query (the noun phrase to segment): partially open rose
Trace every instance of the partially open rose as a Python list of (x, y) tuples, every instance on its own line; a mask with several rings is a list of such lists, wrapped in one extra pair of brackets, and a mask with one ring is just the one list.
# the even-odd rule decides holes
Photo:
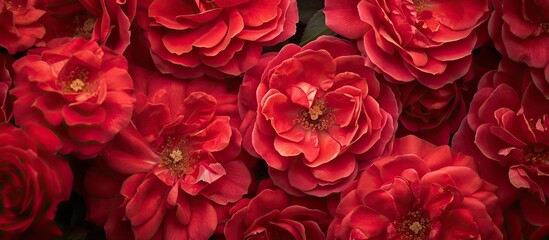
[(491, 10), (489, 0), (414, 0), (398, 1), (376, 0), (325, 0), (326, 23), (329, 27), (339, 34), (351, 39), (357, 39), (359, 47), (367, 59), (367, 65), (374, 67), (389, 79), (396, 82), (408, 82), (416, 79), (422, 84), (430, 88), (436, 89), (454, 81), (466, 74), (471, 64), (471, 52), (478, 44), (480, 36), (477, 31), (486, 31), (485, 28), (478, 28), (488, 19)]
[(403, 111), (399, 118), (399, 124), (398, 135), (414, 134), (437, 145), (442, 145), (450, 143), (450, 136), (456, 131), (467, 112), (466, 103), (463, 96), (461, 87), (464, 81), (460, 81), (448, 84), (439, 89), (433, 90), (416, 83), (407, 83), (399, 86), (400, 96), (403, 106)]
[(374, 71), (364, 66), (364, 60), (350, 42), (333, 37), (324, 36), (302, 47), (290, 44), (285, 46), (267, 65), (257, 65), (262, 70), (253, 69), (246, 74), (260, 74), (253, 78), (261, 79), (256, 92), (257, 102), (256, 120), (252, 135), (252, 143), (255, 150), (269, 165), (269, 173), (275, 183), (286, 191), (295, 195), (308, 194), (316, 196), (325, 196), (334, 192), (340, 191), (350, 184), (357, 174), (358, 170), (364, 168), (371, 160), (390, 152), (400, 108), (391, 89), (376, 79)]
[[(60, 141), (48, 130), (35, 125), (29, 133), (10, 125), (0, 123), (0, 197), (1, 201), (0, 208), (0, 239), (15, 240), (51, 239), (62, 235), (61, 231), (54, 222), (57, 206), (62, 201), (68, 200), (72, 186), (72, 173), (67, 162), (52, 153), (60, 146)], [(34, 139), (45, 140), (45, 142), (38, 141)]]
[(53, 0), (43, 0), (47, 13), (41, 20), (44, 24), (48, 26), (48, 32), (44, 38), (47, 40), (54, 38), (65, 37), (82, 37), (88, 40), (96, 41), (102, 46), (106, 46), (118, 54), (122, 54), (130, 44), (130, 26), (136, 14), (137, 4), (137, 0), (118, 1), (114, 0), (83, 0), (75, 1)]

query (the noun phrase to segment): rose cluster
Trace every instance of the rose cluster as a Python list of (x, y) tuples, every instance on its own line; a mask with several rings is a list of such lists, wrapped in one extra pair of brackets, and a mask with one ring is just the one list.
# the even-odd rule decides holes
[(0, 239), (225, 239), (229, 240), (256, 239), (392, 239), (396, 240), (443, 239), (547, 239), (549, 235), (549, 3), (541, 0), (402, 0), (122, 0), (0, 0)]

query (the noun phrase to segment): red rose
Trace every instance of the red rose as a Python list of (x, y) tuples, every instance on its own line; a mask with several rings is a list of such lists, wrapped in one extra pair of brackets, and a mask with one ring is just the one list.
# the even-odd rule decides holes
[(467, 112), (466, 103), (462, 94), (462, 81), (452, 83), (448, 84), (439, 89), (433, 90), (416, 83), (408, 83), (398, 86), (403, 107), (402, 113), (399, 118), (400, 125), (397, 134), (403, 136), (412, 133), (434, 144), (443, 145), (450, 143), (450, 136), (456, 131)]
[[(246, 193), (251, 182), (250, 172), (245, 162), (247, 158), (241, 155), (241, 136), (236, 127), (239, 122), (231, 122), (231, 116), (237, 116), (236, 95), (229, 93), (228, 88), (225, 84), (217, 80), (202, 78), (184, 82), (169, 76), (132, 67), (132, 73), (135, 79), (138, 102), (131, 125), (121, 131), (105, 149), (101, 162), (113, 171), (126, 177), (119, 190), (121, 198), (115, 201), (115, 210), (107, 214), (101, 209), (91, 209), (99, 212), (97, 219), (101, 220), (108, 215), (105, 225), (107, 236), (114, 238), (123, 233), (138, 239), (148, 239), (160, 236), (171, 236), (180, 239), (206, 239), (212, 235), (218, 223), (215, 206), (238, 201)], [(88, 177), (88, 191), (92, 196), (102, 192), (101, 188), (93, 187), (93, 183), (102, 177), (100, 173)], [(112, 195), (112, 191), (107, 191), (105, 195)], [(102, 206), (97, 201), (95, 206)]]
[(259, 65), (260, 71), (252, 69), (245, 77), (250, 74), (262, 74), (252, 78), (261, 79), (256, 93), (257, 103), (256, 121), (252, 134), (252, 143), (255, 150), (269, 165), (269, 174), (275, 183), (290, 194), (297, 195), (307, 194), (317, 196), (325, 196), (331, 193), (340, 191), (352, 183), (359, 169), (364, 168), (371, 160), (390, 152), (399, 112), (398, 104), (391, 89), (376, 79), (374, 71), (364, 66), (364, 60), (348, 41), (332, 37), (324, 36), (302, 47), (291, 44), (286, 45), (267, 65)]
[(325, 235), (328, 224), (332, 220), (327, 212), (310, 206), (311, 203), (323, 201), (319, 198), (307, 197), (300, 198), (291, 196), (279, 189), (264, 189), (251, 199), (242, 199), (232, 207), (230, 211), (231, 217), (227, 222), (225, 228), (224, 233), (227, 240), (255, 239), (283, 239), (287, 240), (298, 239), (326, 239)]
[(549, 48), (546, 47), (549, 40), (549, 3), (537, 0), (513, 1), (507, 0), (494, 0), (494, 10), (489, 22), (489, 33), (498, 51), (503, 55), (517, 62), (523, 62), (532, 67), (531, 72), (533, 82), (540, 90), (544, 94), (545, 98), (549, 99)]
[(54, 130), (63, 142), (62, 154), (72, 153), (79, 158), (89, 158), (97, 155), (108, 141), (130, 122), (134, 101), (132, 80), (127, 71), (127, 63), (124, 58), (98, 46), (96, 42), (89, 42), (81, 38), (72, 39), (64, 38), (50, 41), (47, 47), (30, 50), (28, 55), (18, 60), (13, 64), (15, 72), (14, 88), (11, 92), (17, 99), (14, 104), (14, 116), (18, 125), (23, 126), (36, 123)]
[[(57, 205), (62, 201), (69, 200), (72, 184), (72, 173), (66, 161), (56, 156), (51, 152), (61, 143), (52, 133), (45, 129), (34, 126), (29, 134), (8, 124), (0, 124), (0, 198), (2, 202), (0, 206), (0, 239), (52, 239), (57, 236), (61, 236), (61, 232), (54, 221)], [(44, 145), (34, 140), (36, 134), (40, 134), (46, 141)]]
[(8, 91), (12, 85), (12, 76), (11, 78), (12, 72), (11, 65), (13, 61), (9, 56), (0, 53), (0, 124), (6, 122), (10, 121), (12, 114), (12, 99), (8, 95)]
[(3, 47), (7, 49), (9, 54), (15, 54), (16, 52), (23, 51), (33, 46), (37, 40), (43, 37), (46, 31), (43, 25), (38, 20), (43, 16), (45, 12), (44, 10), (36, 9), (36, 0), (19, 1), (0, 0), (0, 36), (2, 36), (0, 40), (0, 47)]
[(41, 21), (48, 26), (48, 32), (45, 38), (49, 39), (61, 37), (82, 37), (88, 40), (96, 41), (102, 46), (106, 46), (118, 54), (123, 53), (130, 43), (130, 26), (136, 14), (137, 4), (136, 0), (121, 1), (109, 0), (85, 0), (75, 1), (53, 0), (44, 0), (44, 8), (48, 11)]
[(170, 73), (179, 78), (192, 78), (207, 75), (220, 78), (239, 75), (254, 66), (258, 62), (263, 45), (273, 45), (287, 39), (295, 33), (298, 19), (296, 0), (268, 0), (260, 1), (238, 0), (234, 1), (220, 0), (204, 0), (190, 1), (168, 0), (151, 0), (149, 5), (144, 1), (141, 8), (140, 23), (147, 32), (147, 37), (150, 43), (150, 51), (157, 67), (162, 73)]
[(504, 239), (500, 228), (502, 221), (494, 186), (481, 179), (475, 170), (474, 160), (469, 156), (454, 153), (448, 146), (437, 147), (412, 135), (395, 140), (393, 155), (380, 159), (362, 173), (359, 179), (348, 189), (342, 193), (342, 198), (336, 210), (336, 215), (328, 230), (328, 239)]
[[(504, 207), (509, 206), (517, 201), (522, 202), (528, 201), (530, 204), (521, 204), (521, 209), (527, 221), (536, 226), (541, 226), (549, 223), (548, 219), (543, 213), (549, 212), (548, 198), (549, 194), (549, 149), (548, 138), (549, 114), (548, 101), (535, 85), (532, 79), (531, 70), (525, 64), (503, 59), (497, 71), (491, 71), (484, 75), (479, 84), (478, 89), (471, 103), (469, 112), (466, 119), (454, 137), (452, 144), (458, 150), (474, 156), (480, 166), (480, 173), (482, 177), (498, 186), (498, 195)], [(534, 205), (539, 207), (525, 207)]]
[(471, 52), (478, 44), (481, 38), (483, 29), (478, 27), (486, 21), (490, 14), (490, 5), (488, 0), (455, 1), (427, 0), (390, 1), (376, 0), (325, 0), (326, 25), (344, 37), (358, 40), (359, 47), (367, 59), (366, 64), (385, 74), (388, 79), (397, 82), (408, 82), (416, 79), (422, 84), (430, 88), (437, 89), (460, 78), (466, 74), (471, 64)]
[(494, 0), (494, 10), (489, 22), (489, 33), (494, 42), (495, 47), (504, 55), (517, 62), (524, 62), (531, 67), (538, 68), (544, 68), (548, 66), (549, 62), (549, 48), (546, 46), (549, 41), (549, 5), (547, 1), (541, 0), (526, 0), (522, 1), (504, 0)]
[(463, 119), (467, 113), (468, 106), (476, 91), (479, 80), (486, 72), (496, 69), (500, 61), (499, 54), (492, 44), (485, 44), (474, 52), (473, 57), (473, 64), (468, 73), (463, 77), (452, 83), (447, 84), (438, 89), (431, 89), (415, 82), (408, 83), (397, 85), (403, 106), (403, 110), (399, 118), (400, 125), (397, 131), (397, 137), (413, 134), (436, 145), (444, 145), (449, 144), (450, 138), (458, 129)]

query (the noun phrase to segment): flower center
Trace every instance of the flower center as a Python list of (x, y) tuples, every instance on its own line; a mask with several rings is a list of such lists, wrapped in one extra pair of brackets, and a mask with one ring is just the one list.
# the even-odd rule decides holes
[(303, 108), (294, 121), (295, 124), (300, 124), (303, 128), (307, 130), (320, 131), (324, 130), (330, 127), (334, 123), (333, 117), (332, 110), (326, 107), (325, 102), (320, 100), (314, 102), (310, 108)]
[(418, 13), (422, 11), (424, 8), (424, 0), (413, 0), (413, 2), (416, 8), (416, 10)]
[(189, 170), (189, 168), (197, 161), (191, 155), (191, 149), (186, 143), (184, 139), (178, 141), (174, 141), (173, 137), (168, 137), (160, 153), (160, 166), (166, 168), (175, 176), (180, 176)]
[(91, 17), (89, 17), (84, 20), (82, 19), (86, 17), (77, 16), (74, 21), (75, 24), (74, 37), (82, 37), (88, 40), (91, 39), (91, 36), (95, 25), (96, 19)]
[(61, 90), (65, 93), (90, 93), (90, 94), (94, 92), (96, 83), (90, 80), (90, 72), (77, 66), (67, 74), (61, 82)]
[(408, 214), (396, 222), (396, 230), (401, 239), (406, 240), (421, 240), (428, 239), (431, 229), (431, 223), (429, 219), (426, 215), (419, 211), (414, 211), (408, 213)]
[(72, 81), (69, 86), (75, 92), (79, 92), (83, 90), (83, 87), (85, 87), (85, 83), (81, 80), (80, 79), (76, 79)]
[(533, 145), (524, 150), (523, 157), (524, 162), (527, 164), (532, 165), (549, 164), (549, 152), (548, 152), (546, 147), (541, 145)]

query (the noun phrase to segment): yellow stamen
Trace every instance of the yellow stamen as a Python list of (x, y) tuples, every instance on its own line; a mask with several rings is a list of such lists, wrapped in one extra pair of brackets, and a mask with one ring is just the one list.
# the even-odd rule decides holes
[(303, 108), (294, 121), (294, 124), (298, 124), (302, 126), (305, 130), (320, 131), (325, 130), (332, 126), (334, 122), (332, 110), (326, 107), (325, 102), (321, 100), (316, 100), (310, 108)]
[(82, 91), (84, 86), (85, 86), (85, 83), (83, 81), (79, 79), (77, 79), (73, 80), (70, 84), (70, 88), (75, 92), (79, 92)]
[(172, 137), (168, 137), (160, 153), (159, 152), (160, 160), (159, 165), (169, 170), (171, 174), (178, 177), (185, 173), (196, 161), (191, 155), (192, 149), (188, 146), (186, 144), (184, 140), (179, 140), (181, 141), (175, 143)]
[(176, 163), (183, 159), (182, 152), (178, 149), (173, 151), (172, 152), (169, 156), (174, 160), (172, 161)]
[(309, 108), (308, 112), (311, 120), (316, 120), (323, 114), (322, 109), (320, 106), (316, 105)]
[(424, 0), (413, 0), (413, 2), (416, 8), (416, 10), (418, 13), (422, 11), (424, 8)]
[(416, 234), (417, 234), (423, 229), (422, 225), (418, 222), (413, 222), (413, 224), (408, 228), (411, 230)]

